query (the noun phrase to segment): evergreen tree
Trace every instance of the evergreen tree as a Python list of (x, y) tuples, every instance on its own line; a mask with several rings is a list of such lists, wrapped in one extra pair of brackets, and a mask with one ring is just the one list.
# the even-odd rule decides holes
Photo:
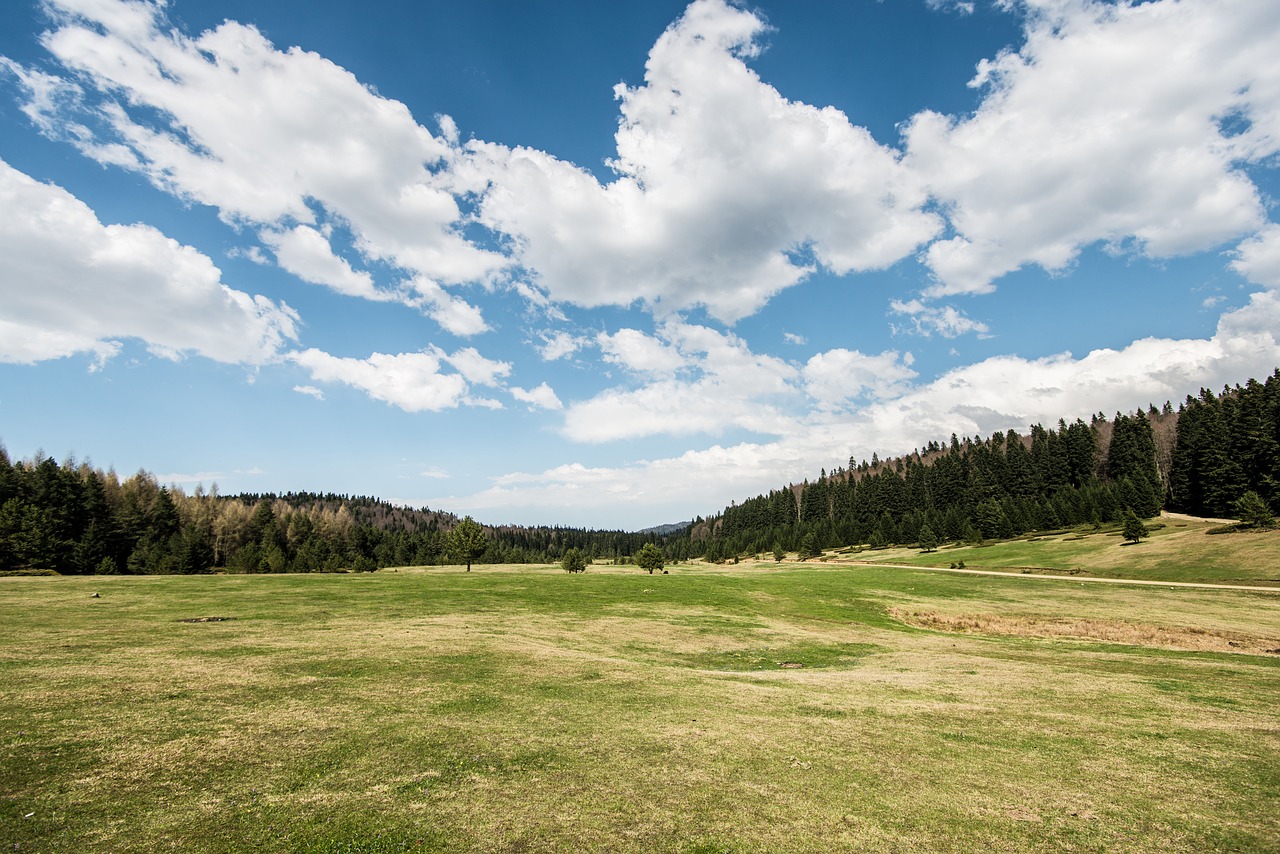
[(1149, 532), (1142, 520), (1136, 514), (1131, 508), (1126, 508), (1122, 532), (1123, 537), (1127, 542), (1137, 543), (1143, 538), (1149, 536)]
[(919, 548), (926, 553), (936, 551), (939, 545), (938, 539), (933, 530), (926, 524), (920, 530), (918, 541)]
[(449, 535), (449, 551), (466, 562), (466, 571), (470, 573), (472, 561), (482, 556), (488, 547), (488, 541), (480, 524), (476, 522), (468, 515), (453, 528)]
[(665, 558), (662, 552), (653, 542), (645, 543), (636, 555), (636, 564), (650, 574), (663, 569), (665, 564)]
[(1275, 526), (1275, 518), (1266, 502), (1255, 491), (1248, 491), (1236, 502), (1235, 509), (1241, 524), (1247, 527), (1258, 528), (1267, 528)]
[(567, 572), (573, 574), (584, 572), (588, 563), (580, 550), (576, 548), (572, 548), (566, 551), (561, 563), (562, 568)]

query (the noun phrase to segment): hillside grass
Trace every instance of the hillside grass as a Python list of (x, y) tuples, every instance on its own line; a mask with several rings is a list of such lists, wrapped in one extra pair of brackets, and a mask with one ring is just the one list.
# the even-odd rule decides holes
[(1125, 579), (1274, 586), (1280, 589), (1280, 529), (1211, 535), (1206, 532), (1220, 526), (1219, 521), (1172, 516), (1147, 521), (1151, 536), (1136, 543), (1125, 543), (1117, 525), (1095, 531), (1088, 528), (1030, 535), (1015, 539), (975, 545), (949, 543), (934, 552), (923, 553), (917, 548), (897, 548), (828, 554), (827, 562), (875, 562), (942, 567), (963, 561), (966, 568), (1026, 573), (1075, 574)]
[[(382, 571), (370, 575), (0, 579), (0, 844), (16, 851), (768, 851), (1266, 851), (1280, 847), (1280, 652), (1280, 595), (955, 575), (907, 569), (769, 562), (735, 567), (679, 566), (666, 576), (598, 565), (575, 577), (548, 566)], [(1161, 629), (1100, 638), (1040, 631), (1073, 620)], [(1224, 638), (1221, 648), (1179, 648), (1196, 634)]]

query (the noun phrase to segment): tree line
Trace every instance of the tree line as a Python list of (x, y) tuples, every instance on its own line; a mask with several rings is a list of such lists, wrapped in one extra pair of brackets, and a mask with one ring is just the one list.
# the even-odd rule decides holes
[(948, 444), (933, 442), (909, 455), (885, 461), (876, 458), (823, 472), (816, 480), (784, 486), (694, 522), (687, 534), (689, 554), (717, 561), (744, 554), (782, 550), (814, 553), (819, 549), (861, 545), (873, 547), (1009, 538), (1030, 532), (1123, 522), (1130, 512), (1141, 519), (1156, 516), (1163, 506), (1198, 515), (1235, 516), (1239, 500), (1253, 492), (1273, 511), (1280, 507), (1280, 372), (1266, 379), (1189, 397), (1175, 411), (1170, 403), (1108, 418), (1101, 414), (1048, 429), (1035, 424), (1025, 436), (1014, 431), (962, 439), (953, 434)]
[(1042, 427), (933, 443), (898, 459), (849, 462), (811, 481), (783, 486), (665, 535), (546, 526), (480, 526), (480, 535), (450, 512), (397, 506), (374, 497), (308, 493), (218, 495), (217, 486), (188, 493), (143, 471), (125, 479), (72, 458), (62, 463), (38, 453), (33, 459), (13, 462), (0, 446), (0, 571), (54, 570), (68, 574), (371, 571), (382, 567), (455, 563), (560, 563), (570, 552), (586, 561), (633, 562), (648, 545), (658, 546), (669, 563), (699, 556), (716, 562), (740, 555), (867, 545), (873, 547), (1007, 538), (1029, 532), (1152, 517), (1165, 507), (1197, 515), (1234, 516), (1242, 498), (1250, 495), (1259, 518), (1280, 508), (1280, 371), (1265, 379), (1188, 397), (1175, 412), (1170, 405)]
[(482, 538), (452, 536), (466, 522), (448, 512), (402, 507), (372, 497), (309, 493), (221, 495), (198, 486), (193, 493), (161, 484), (145, 470), (125, 479), (72, 459), (62, 463), (38, 453), (32, 460), (14, 462), (0, 447), (0, 571), (53, 570), (67, 574), (178, 574), (220, 571), (247, 573), (367, 571), (389, 566), (434, 565), (453, 563), (549, 563), (559, 561), (568, 549), (577, 549), (591, 560), (629, 561), (653, 535), (568, 528), (503, 526), (482, 528)]

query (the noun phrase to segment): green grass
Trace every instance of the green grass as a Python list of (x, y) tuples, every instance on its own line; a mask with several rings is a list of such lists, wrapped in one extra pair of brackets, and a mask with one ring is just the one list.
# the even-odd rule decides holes
[[(257, 576), (0, 579), (0, 849), (23, 851), (583, 851), (1061, 851), (1260, 851), (1280, 849), (1280, 654), (1245, 651), (1280, 645), (1280, 595), (1035, 581), (884, 568), (772, 563), (728, 568), (680, 566), (664, 577), (599, 566), (573, 577), (550, 567), (383, 572), (362, 576)], [(980, 631), (919, 628), (905, 613), (962, 621), (979, 614)], [(1082, 636), (1036, 636), (1037, 627), (1088, 618)], [(1133, 628), (1131, 643), (1088, 634), (1098, 627)], [(234, 618), (219, 622), (180, 622), (209, 615)]]
[(1126, 543), (1115, 528), (1096, 531), (1085, 529), (987, 543), (980, 546), (949, 544), (935, 552), (923, 553), (918, 549), (898, 548), (837, 555), (835, 561), (853, 560), (944, 567), (964, 561), (966, 568), (1034, 573), (1077, 573), (1099, 577), (1205, 583), (1280, 586), (1280, 529), (1215, 535), (1205, 533), (1218, 523), (1171, 517), (1148, 523), (1152, 528), (1150, 537), (1135, 544)]

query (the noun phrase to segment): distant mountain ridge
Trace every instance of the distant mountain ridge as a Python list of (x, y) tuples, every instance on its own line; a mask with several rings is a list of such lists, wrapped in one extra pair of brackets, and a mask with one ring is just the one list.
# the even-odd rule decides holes
[(634, 533), (643, 535), (665, 536), (683, 531), (688, 528), (693, 524), (692, 520), (683, 522), (664, 524), (642, 529)]

